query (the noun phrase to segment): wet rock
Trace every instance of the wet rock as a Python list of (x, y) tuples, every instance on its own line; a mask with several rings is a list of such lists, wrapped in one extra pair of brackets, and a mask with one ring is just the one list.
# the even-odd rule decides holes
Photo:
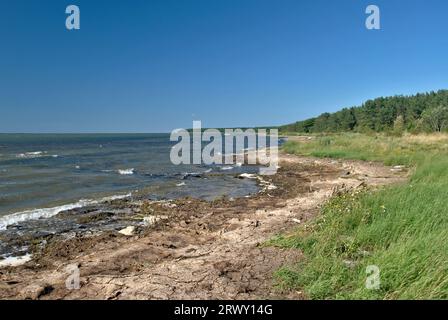
[(250, 179), (255, 179), (258, 177), (254, 174), (245, 173), (241, 174), (238, 177), (238, 178), (243, 179), (245, 178)]
[(200, 178), (204, 175), (201, 173), (187, 173), (182, 176), (182, 180), (185, 180), (189, 178)]

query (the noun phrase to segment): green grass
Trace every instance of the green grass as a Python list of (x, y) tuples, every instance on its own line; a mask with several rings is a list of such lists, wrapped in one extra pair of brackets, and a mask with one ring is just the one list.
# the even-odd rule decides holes
[[(302, 290), (310, 299), (448, 299), (448, 155), (447, 146), (448, 138), (428, 136), (427, 138), (371, 136), (352, 134), (343, 134), (335, 136), (323, 136), (306, 143), (289, 142), (284, 146), (285, 152), (314, 156), (381, 161), (387, 164), (402, 164), (414, 166), (414, 172), (408, 183), (374, 190), (367, 189), (334, 197), (325, 204), (320, 215), (314, 220), (291, 234), (281, 235), (269, 241), (268, 245), (301, 249), (306, 257), (297, 266), (279, 269), (275, 275), (279, 287)], [(378, 266), (380, 273), (380, 288), (376, 290), (367, 289), (365, 285), (367, 276), (365, 268), (370, 265)]]

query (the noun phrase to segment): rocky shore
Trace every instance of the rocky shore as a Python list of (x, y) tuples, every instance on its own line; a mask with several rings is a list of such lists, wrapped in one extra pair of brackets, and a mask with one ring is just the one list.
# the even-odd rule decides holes
[[(76, 230), (63, 230), (55, 235), (33, 226), (40, 234), (32, 239), (15, 240), (25, 242), (32, 248), (33, 259), (21, 266), (0, 268), (0, 299), (247, 299), (280, 298), (303, 299), (302, 292), (283, 292), (275, 286), (272, 276), (274, 271), (283, 265), (295, 263), (301, 259), (301, 251), (291, 249), (286, 250), (265, 246), (265, 242), (277, 234), (291, 230), (300, 224), (305, 224), (317, 214), (321, 205), (334, 193), (353, 188), (372, 187), (402, 181), (406, 176), (406, 171), (399, 171), (374, 163), (306, 158), (282, 154), (279, 172), (273, 176), (242, 175), (240, 179), (257, 179), (260, 186), (260, 192), (253, 196), (234, 199), (222, 198), (211, 202), (189, 198), (175, 200), (153, 201), (137, 199), (124, 199), (107, 202), (101, 208), (90, 207), (64, 212), (55, 217), (82, 226)], [(70, 268), (74, 266), (79, 271), (80, 281), (79, 288), (67, 288), (66, 282), (71, 275)], [(8, 239), (2, 239), (2, 243), (14, 242), (14, 229)], [(19, 248), (24, 243), (15, 243)]]

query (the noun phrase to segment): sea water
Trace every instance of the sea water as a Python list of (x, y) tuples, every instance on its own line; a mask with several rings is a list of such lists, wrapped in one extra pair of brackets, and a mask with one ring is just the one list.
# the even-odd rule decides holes
[[(257, 187), (253, 181), (234, 178), (239, 173), (255, 171), (255, 167), (235, 166), (172, 165), (169, 154), (174, 142), (170, 142), (168, 134), (0, 134), (0, 230), (29, 219), (50, 218), (62, 211), (93, 204), (106, 200), (131, 196), (136, 193), (147, 194), (149, 198), (157, 199), (176, 198), (188, 196), (210, 200), (221, 196), (238, 197), (257, 192)], [(190, 180), (185, 177), (195, 177)]]

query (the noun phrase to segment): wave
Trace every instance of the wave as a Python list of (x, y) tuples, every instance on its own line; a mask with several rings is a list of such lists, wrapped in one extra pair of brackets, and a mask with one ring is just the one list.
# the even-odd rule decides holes
[(21, 158), (33, 158), (40, 157), (44, 155), (45, 155), (46, 151), (35, 151), (33, 152), (29, 152), (18, 154), (17, 153), (16, 157)]
[(56, 154), (51, 155), (47, 154), (47, 151), (35, 151), (33, 152), (29, 152), (17, 154), (16, 157), (19, 158), (30, 159), (44, 157), (50, 157), (57, 158), (60, 156)]
[(135, 171), (134, 168), (129, 168), (131, 169), (119, 169), (118, 172), (120, 175), (133, 175)]
[(93, 205), (109, 201), (127, 198), (131, 196), (130, 192), (129, 194), (123, 195), (118, 195), (107, 197), (102, 198), (97, 200), (89, 199), (82, 199), (74, 203), (69, 204), (55, 207), (51, 208), (45, 208), (28, 210), (0, 217), (0, 230), (5, 230), (9, 226), (18, 223), (30, 220), (35, 220), (43, 218), (49, 218), (54, 216), (64, 211), (69, 210), (80, 208), (91, 205)]
[(106, 169), (100, 171), (106, 173), (110, 173), (114, 172), (117, 173), (121, 175), (133, 175), (135, 173), (135, 169), (134, 168), (131, 168), (127, 169), (120, 169), (116, 170)]
[(182, 174), (182, 179), (184, 180), (190, 178), (190, 177), (195, 178), (199, 178), (203, 177), (204, 172), (190, 172), (192, 173), (187, 172)]
[(222, 167), (219, 169), (224, 170), (231, 170), (235, 167), (231, 166), (224, 166), (226, 167)]

